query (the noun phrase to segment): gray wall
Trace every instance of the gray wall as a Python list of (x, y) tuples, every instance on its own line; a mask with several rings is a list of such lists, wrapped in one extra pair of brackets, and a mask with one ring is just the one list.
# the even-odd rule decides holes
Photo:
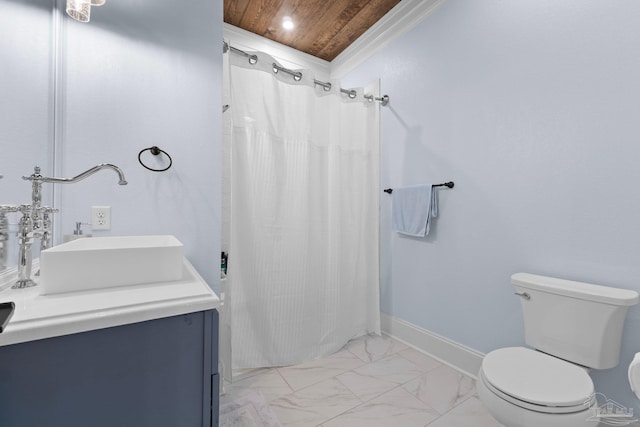
[[(473, 1), (449, 0), (437, 11), (342, 80), (345, 87), (358, 86), (381, 76), (383, 93), (391, 95), (391, 105), (382, 109), (381, 188), (453, 180), (457, 186), (452, 190), (439, 190), (440, 216), (427, 239), (412, 239), (390, 232), (390, 197), (383, 195), (381, 209), (381, 295), (383, 311), (483, 352), (523, 343), (521, 309), (510, 283), (510, 275), (519, 271), (640, 290), (640, 199), (639, 195), (640, 119), (640, 3), (633, 0), (610, 2), (602, 0)], [(627, 406), (640, 407), (626, 380), (626, 369), (634, 353), (640, 350), (640, 306), (629, 310), (619, 368), (592, 373), (598, 391)]]
[[(112, 207), (112, 229), (108, 232), (94, 232), (94, 235), (174, 234), (184, 243), (186, 255), (213, 288), (218, 289), (220, 248), (221, 128), (222, 0), (191, 0), (187, 9), (180, 1), (120, 0), (92, 10), (92, 21), (88, 26), (67, 19), (64, 46), (65, 54), (63, 116), (59, 174), (70, 177), (97, 163), (110, 162), (124, 168), (129, 185), (120, 187), (114, 174), (107, 171), (72, 186), (60, 188), (62, 212), (59, 232), (70, 233), (76, 220), (88, 222), (92, 205), (108, 205)], [(164, 173), (149, 172), (140, 165), (137, 158), (139, 151), (155, 144), (173, 156), (173, 167)], [(146, 161), (157, 168), (164, 164), (148, 156)]]
[(53, 148), (52, 128), (53, 124), (53, 80), (51, 76), (54, 56), (52, 39), (53, 25), (51, 0), (34, 0), (26, 2), (0, 0), (0, 107), (0, 175), (4, 175), (4, 179), (0, 180), (0, 204), (13, 204), (30, 202), (30, 185), (21, 179), (21, 175), (29, 175), (36, 164), (50, 172), (53, 164), (52, 156)]
[[(114, 174), (109, 171), (99, 173), (77, 184), (55, 187), (45, 183), (44, 193), (50, 197), (55, 192), (55, 205), (59, 207), (57, 237), (71, 233), (76, 221), (89, 222), (91, 205), (108, 205), (112, 207), (112, 229), (93, 235), (174, 234), (185, 244), (186, 255), (213, 288), (218, 288), (220, 245), (220, 190), (222, 4), (221, 0), (192, 0), (187, 9), (180, 1), (120, 0), (92, 10), (91, 23), (83, 24), (69, 19), (62, 11), (64, 1), (58, 2), (59, 11), (52, 11), (52, 1), (19, 2), (0, 0), (0, 53), (2, 60), (0, 111), (0, 173), (8, 178), (0, 182), (0, 203), (24, 203), (30, 199), (29, 185), (18, 177), (30, 174), (34, 164), (42, 165), (44, 173), (70, 177), (98, 163), (114, 163), (125, 171), (129, 186), (119, 187)], [(173, 156), (173, 167), (165, 173), (151, 173), (138, 164), (138, 151), (153, 145), (161, 147)], [(53, 61), (49, 51), (55, 14), (61, 15), (57, 111), (54, 146), (52, 118)], [(151, 165), (161, 166), (157, 159), (147, 158)]]
[[(0, 181), (0, 205), (29, 203), (31, 196), (30, 184), (22, 179), (22, 175), (30, 175), (35, 165), (41, 166), (42, 170), (50, 173), (53, 168), (53, 81), (51, 77), (54, 61), (52, 37), (53, 31), (52, 0), (13, 1), (0, 0), (0, 175), (5, 175)], [(10, 263), (15, 266), (17, 254), (17, 245), (10, 245)], [(16, 232), (17, 217), (12, 215), (11, 231)], [(52, 201), (51, 194), (46, 194), (43, 203), (50, 205)]]

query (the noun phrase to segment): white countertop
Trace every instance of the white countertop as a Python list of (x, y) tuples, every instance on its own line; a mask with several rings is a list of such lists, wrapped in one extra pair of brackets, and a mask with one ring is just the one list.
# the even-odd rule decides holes
[(16, 304), (15, 311), (6, 328), (0, 335), (0, 346), (100, 329), (218, 308), (220, 304), (219, 299), (186, 258), (183, 258), (183, 278), (178, 281), (155, 283), (50, 295), (39, 295), (39, 286), (23, 289), (6, 289), (0, 292), (0, 303), (12, 301)]

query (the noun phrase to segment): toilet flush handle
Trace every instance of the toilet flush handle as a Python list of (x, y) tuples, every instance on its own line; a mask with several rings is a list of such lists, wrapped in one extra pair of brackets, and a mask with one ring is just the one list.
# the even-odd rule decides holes
[(519, 296), (525, 299), (525, 300), (529, 300), (531, 299), (530, 295), (526, 292), (515, 292), (514, 294)]

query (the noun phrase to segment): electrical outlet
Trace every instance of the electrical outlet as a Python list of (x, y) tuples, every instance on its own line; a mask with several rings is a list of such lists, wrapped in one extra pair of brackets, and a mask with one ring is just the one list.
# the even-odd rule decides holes
[(91, 219), (92, 230), (111, 230), (111, 206), (92, 206)]

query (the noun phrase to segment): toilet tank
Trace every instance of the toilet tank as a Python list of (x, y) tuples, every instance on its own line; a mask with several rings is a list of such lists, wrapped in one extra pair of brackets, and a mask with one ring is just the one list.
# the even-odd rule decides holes
[(624, 322), (628, 308), (638, 303), (640, 297), (636, 291), (590, 284), (524, 273), (517, 273), (510, 277), (522, 302), (525, 336), (525, 343), (541, 351), (577, 364), (596, 369), (609, 369), (618, 364)]

